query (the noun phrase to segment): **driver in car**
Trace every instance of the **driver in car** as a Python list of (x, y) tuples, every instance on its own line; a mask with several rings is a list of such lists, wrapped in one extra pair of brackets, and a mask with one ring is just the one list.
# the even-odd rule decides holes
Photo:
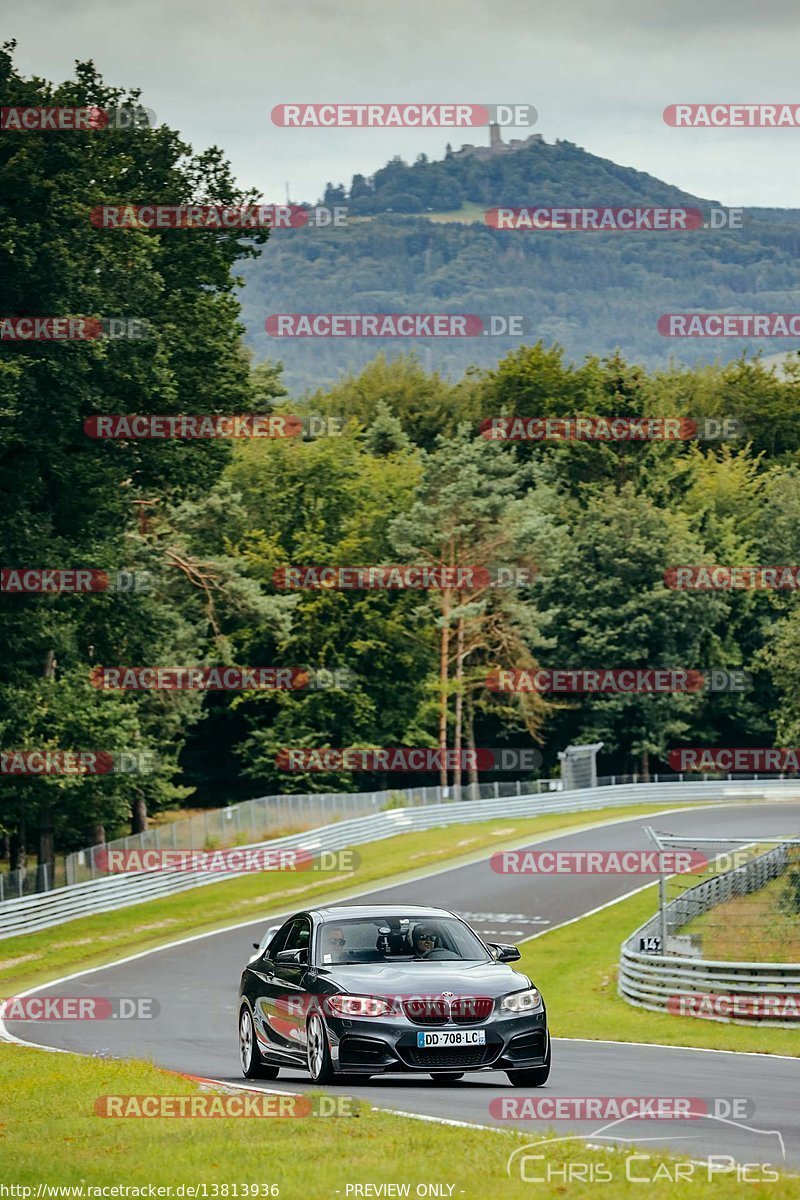
[(430, 928), (417, 926), (413, 932), (412, 941), (415, 955), (419, 957), (425, 955), (436, 947), (437, 940), (436, 935)]
[(342, 962), (347, 959), (346, 940), (342, 928), (335, 926), (325, 930), (325, 956), (323, 961)]

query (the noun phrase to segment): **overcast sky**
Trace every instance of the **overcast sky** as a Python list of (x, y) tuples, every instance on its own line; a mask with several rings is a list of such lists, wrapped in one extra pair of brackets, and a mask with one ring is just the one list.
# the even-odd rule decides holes
[[(224, 148), (242, 187), (255, 187), (267, 202), (282, 201), (288, 180), (293, 200), (317, 200), (327, 180), (349, 184), (353, 172), (369, 174), (396, 154), (411, 162), (420, 151), (441, 158), (448, 140), (457, 145), (486, 138), (486, 131), (452, 130), (283, 129), (272, 126), (270, 112), (275, 103), (364, 101), (532, 103), (540, 113), (536, 130), (548, 140), (569, 139), (593, 153), (653, 174), (692, 193), (730, 205), (800, 205), (800, 129), (673, 129), (663, 124), (662, 109), (671, 102), (800, 102), (797, 66), (800, 7), (795, 0), (674, 0), (669, 4), (613, 0), (556, 0), (555, 5), (526, 0), (308, 0), (279, 4), (267, 0), (29, 0), (5, 22), (6, 36), (18, 39), (17, 69), (58, 81), (72, 76), (74, 59), (93, 59), (109, 83), (142, 87), (144, 104), (199, 149), (215, 143)], [(527, 136), (525, 129), (504, 136)]]

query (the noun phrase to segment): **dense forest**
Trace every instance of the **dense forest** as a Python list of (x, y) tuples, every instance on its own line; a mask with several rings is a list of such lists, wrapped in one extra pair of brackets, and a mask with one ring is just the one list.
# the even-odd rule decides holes
[[(557, 772), (557, 752), (571, 742), (602, 741), (601, 773), (667, 769), (667, 752), (679, 745), (790, 745), (800, 737), (800, 617), (791, 591), (689, 591), (666, 587), (663, 573), (676, 564), (800, 563), (800, 428), (796, 418), (800, 365), (790, 362), (779, 377), (746, 356), (726, 365), (647, 369), (603, 348), (577, 362), (549, 337), (512, 349), (491, 368), (475, 363), (455, 379), (412, 356), (378, 357), (351, 374), (291, 401), (277, 362), (255, 362), (246, 349), (235, 291), (237, 273), (249, 270), (249, 310), (263, 300), (265, 281), (288, 311), (293, 301), (282, 289), (292, 255), (282, 234), (243, 239), (236, 231), (96, 229), (86, 215), (95, 204), (165, 197), (172, 202), (236, 203), (245, 200), (217, 149), (197, 154), (165, 126), (77, 138), (21, 135), (0, 144), (8, 184), (2, 199), (2, 314), (135, 317), (147, 322), (147, 339), (0, 343), (0, 454), (5, 512), (0, 559), (3, 567), (145, 571), (151, 585), (139, 591), (0, 595), (0, 748), (148, 752), (156, 769), (134, 774), (11, 776), (0, 779), (0, 826), (17, 860), (31, 847), (43, 856), (144, 825), (149, 814), (184, 803), (214, 805), (270, 792), (401, 786), (410, 780), (344, 772), (288, 773), (277, 762), (282, 747), (434, 746), (438, 744), (539, 746), (545, 776)], [(586, 696), (503, 695), (486, 685), (491, 670), (535, 668), (737, 668), (750, 676), (746, 691)], [(286, 590), (274, 573), (292, 564), (460, 563), (528, 568), (525, 586), (469, 592)], [(741, 436), (730, 441), (506, 442), (481, 437), (481, 421), (501, 414), (538, 417), (598, 416), (736, 418)], [(104, 440), (86, 436), (83, 422), (100, 414), (286, 414), (336, 417), (337, 433), (243, 440)], [(461, 261), (474, 289), (461, 307), (488, 310), (480, 279), (497, 270), (492, 232), (374, 224), (358, 232), (378, 256), (396, 238), (380, 281), (389, 290), (403, 261), (412, 287), (417, 263), (430, 254), (425, 283), (443, 306), (456, 282), (445, 267), (468, 232), (476, 239)], [(230, 665), (346, 669), (349, 685), (282, 691), (113, 691), (95, 687), (98, 667)], [(138, 99), (106, 86), (89, 63), (60, 88), (18, 77), (8, 47), (0, 62), (1, 103), (126, 105)], [(740, 287), (773, 286), (745, 258), (769, 252), (774, 286), (790, 288), (788, 233), (778, 230), (775, 244), (730, 237), (731, 259), (713, 285), (740, 271)], [(701, 301), (711, 238), (668, 251), (630, 238), (613, 253), (670, 258), (674, 277), (694, 277)], [(536, 242), (547, 306), (562, 244)], [(335, 288), (336, 264), (310, 230), (305, 248), (325, 260), (319, 277)], [(403, 309), (402, 288), (375, 294), (374, 308)], [(608, 318), (607, 299), (584, 292), (585, 303)], [(525, 240), (501, 252), (524, 268)], [(418, 259), (404, 257), (399, 245), (416, 238)]]

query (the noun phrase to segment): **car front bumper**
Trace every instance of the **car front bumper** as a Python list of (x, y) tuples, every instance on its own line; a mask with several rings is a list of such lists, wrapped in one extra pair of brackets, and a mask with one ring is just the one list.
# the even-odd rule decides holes
[[(549, 1042), (546, 1013), (543, 1009), (523, 1014), (501, 1014), (496, 1012), (487, 1020), (478, 1024), (421, 1025), (377, 1018), (347, 1019), (327, 1015), (324, 1019), (328, 1030), (332, 1061), (338, 1071), (353, 1074), (460, 1072), (488, 1069), (501, 1070), (525, 1069), (543, 1065), (547, 1057)], [(485, 1030), (486, 1044), (478, 1046), (417, 1048), (417, 1034), (421, 1032), (471, 1030)]]

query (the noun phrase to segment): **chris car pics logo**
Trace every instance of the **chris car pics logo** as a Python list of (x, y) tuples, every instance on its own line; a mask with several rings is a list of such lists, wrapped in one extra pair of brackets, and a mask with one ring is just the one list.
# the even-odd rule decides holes
[[(668, 1143), (660, 1150), (647, 1151), (640, 1144), (648, 1138), (628, 1122), (642, 1120), (642, 1114), (624, 1115), (588, 1133), (542, 1139), (517, 1147), (506, 1159), (506, 1174), (525, 1183), (554, 1185), (558, 1191), (566, 1191), (569, 1184), (619, 1182), (650, 1185), (701, 1184), (716, 1183), (756, 1185), (776, 1181), (781, 1177), (773, 1164), (786, 1162), (786, 1150), (781, 1131), (761, 1129), (738, 1119), (739, 1108), (725, 1116), (703, 1105), (703, 1110), (682, 1115), (694, 1121), (690, 1127), (680, 1120), (681, 1129), (673, 1134), (659, 1131), (657, 1141)], [(729, 1143), (734, 1130), (744, 1130), (752, 1154), (707, 1153), (716, 1132), (720, 1141)], [(673, 1138), (680, 1143), (681, 1157), (666, 1157), (676, 1151), (668, 1145)], [(717, 1122), (709, 1132), (707, 1122)], [(673, 1122), (678, 1113), (665, 1118)]]

